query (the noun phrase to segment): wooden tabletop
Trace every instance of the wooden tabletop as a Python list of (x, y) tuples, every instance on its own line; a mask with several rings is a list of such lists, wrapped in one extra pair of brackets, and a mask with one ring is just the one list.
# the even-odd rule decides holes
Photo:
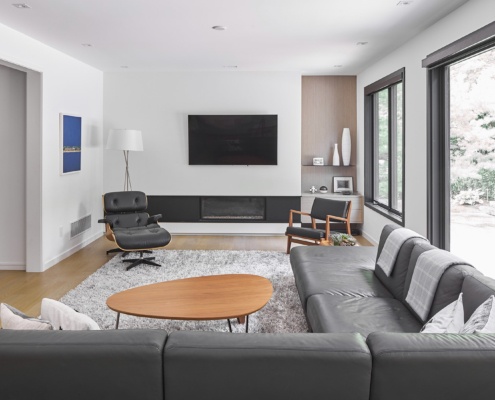
[(117, 312), (132, 315), (153, 318), (183, 320), (210, 320), (234, 318), (245, 316), (255, 312), (264, 307), (271, 297), (273, 290), (271, 282), (267, 279), (261, 276), (245, 274), (228, 274), (196, 277), (162, 282), (134, 288), (117, 293), (107, 299), (107, 304), (109, 308)]

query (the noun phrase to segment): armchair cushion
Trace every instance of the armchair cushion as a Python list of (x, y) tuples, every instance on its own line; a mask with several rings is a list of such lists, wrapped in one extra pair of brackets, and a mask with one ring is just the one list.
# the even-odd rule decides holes
[(286, 230), (286, 235), (292, 235), (301, 237), (305, 237), (318, 240), (323, 239), (325, 236), (325, 231), (320, 229), (316, 229), (300, 227), (292, 227), (288, 226)]
[(325, 199), (317, 197), (314, 200), (311, 212), (311, 217), (321, 220), (326, 220), (327, 215), (343, 218), (347, 218), (348, 211), (349, 207), (349, 201), (341, 201), (339, 200)]
[(147, 198), (145, 193), (137, 191), (128, 191), (124, 192), (114, 192), (106, 193), (104, 197), (104, 208), (106, 213), (110, 214), (114, 213), (135, 212), (143, 211), (147, 209)]

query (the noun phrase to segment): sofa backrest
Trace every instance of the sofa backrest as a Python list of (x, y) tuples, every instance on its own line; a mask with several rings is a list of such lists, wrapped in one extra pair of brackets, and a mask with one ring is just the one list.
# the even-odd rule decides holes
[(40, 399), (63, 400), (111, 399), (128, 400), (162, 400), (164, 391), (163, 354), (167, 333), (160, 330), (62, 331), (36, 331), (0, 330), (0, 379), (2, 383), (0, 391), (0, 399)]
[[(405, 283), (411, 255), (413, 249), (416, 243), (422, 240), (415, 238), (413, 238), (406, 241), (402, 246), (397, 256), (394, 268), (390, 276), (387, 276), (380, 267), (375, 264), (375, 274), (377, 277), (398, 300), (404, 300), (407, 293), (404, 292)], [(385, 226), (382, 231), (379, 242), (376, 261), (378, 260), (384, 245), (389, 235), (396, 229), (400, 228), (399, 226), (390, 224)]]
[[(468, 265), (456, 265), (447, 269), (443, 274), (438, 284), (428, 317), (423, 321), (403, 299), (403, 302), (418, 319), (424, 323), (442, 309), (457, 299), (462, 290), (462, 286), (464, 281), (467, 276), (477, 273), (476, 269)], [(409, 289), (418, 258), (425, 251), (436, 249), (436, 247), (426, 242), (418, 242), (415, 245), (410, 258), (404, 290), (404, 297), (406, 296)]]
[(165, 350), (165, 400), (201, 399), (230, 400), (234, 398), (238, 400), (270, 400), (277, 399), (292, 400), (333, 398), (341, 400), (369, 400), (369, 389), (371, 378), (371, 356), (362, 336), (358, 334), (238, 334), (207, 332), (178, 331), (170, 334)]
[(466, 322), (476, 309), (481, 304), (492, 295), (495, 295), (495, 280), (485, 276), (478, 272), (477, 273), (467, 277), (464, 281), (462, 287), (465, 320)]

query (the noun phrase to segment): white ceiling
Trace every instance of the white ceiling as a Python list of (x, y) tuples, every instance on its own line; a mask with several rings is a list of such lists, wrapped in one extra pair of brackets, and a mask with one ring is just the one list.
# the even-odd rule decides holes
[[(413, 0), (410, 5), (398, 5), (399, 0), (0, 0), (0, 23), (21, 32), (103, 71), (116, 71), (127, 65), (127, 70), (210, 71), (231, 69), (250, 71), (295, 71), (305, 74), (356, 74), (372, 61), (391, 51), (469, 0)], [(14, 8), (13, 3), (27, 3), (31, 9)], [(210, 29), (215, 25), (224, 25), (228, 30), (218, 31)], [(368, 42), (367, 46), (357, 46), (356, 42)]]

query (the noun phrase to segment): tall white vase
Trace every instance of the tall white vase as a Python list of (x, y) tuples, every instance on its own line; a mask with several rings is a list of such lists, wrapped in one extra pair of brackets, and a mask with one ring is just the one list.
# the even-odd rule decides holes
[(350, 165), (351, 153), (351, 143), (350, 130), (349, 128), (345, 128), (343, 129), (342, 138), (342, 149), (341, 147), (343, 164), (344, 166), (348, 166)]
[(340, 158), (338, 149), (338, 145), (337, 142), (334, 146), (333, 163), (334, 166), (339, 166), (340, 164)]

